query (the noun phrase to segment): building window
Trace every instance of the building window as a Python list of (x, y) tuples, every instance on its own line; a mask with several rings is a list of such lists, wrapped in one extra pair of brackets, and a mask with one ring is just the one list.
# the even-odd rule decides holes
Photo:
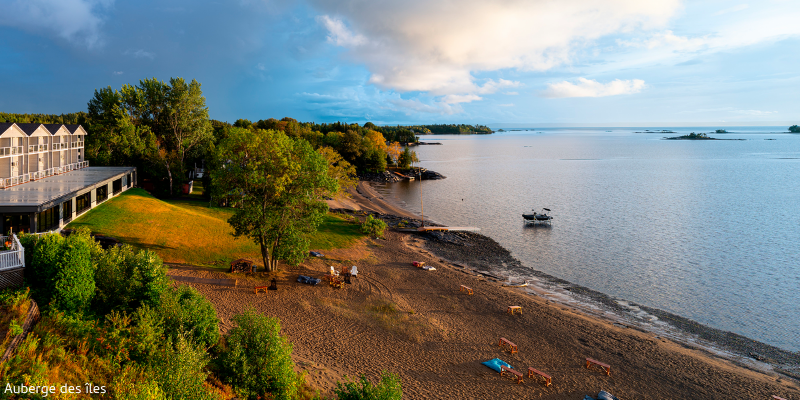
[(113, 192), (115, 195), (121, 192), (122, 190), (122, 178), (113, 181), (112, 186)]
[(65, 224), (73, 219), (72, 218), (73, 200), (71, 199), (61, 204), (63, 205), (62, 206), (63, 214), (63, 220)]
[(4, 233), (7, 233), (9, 230), (17, 234), (21, 232), (31, 232), (30, 227), (30, 214), (4, 214)]
[(37, 214), (37, 232), (45, 232), (53, 230), (59, 227), (59, 206), (55, 206), (48, 209)]
[(76, 203), (76, 211), (78, 215), (82, 213), (91, 207), (91, 192), (88, 192), (80, 196), (76, 197), (75, 201)]
[(96, 203), (99, 203), (106, 200), (108, 197), (108, 188), (107, 184), (97, 188), (96, 191)]

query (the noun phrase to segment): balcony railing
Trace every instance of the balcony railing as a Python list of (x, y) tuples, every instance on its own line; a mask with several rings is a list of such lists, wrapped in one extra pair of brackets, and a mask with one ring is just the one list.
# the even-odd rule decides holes
[(69, 148), (69, 144), (67, 143), (53, 143), (52, 146), (52, 150), (55, 151), (67, 149)]
[(13, 146), (11, 147), (4, 147), (0, 148), (0, 157), (3, 157), (17, 155), (21, 155), (23, 152), (23, 146)]
[(84, 162), (74, 163), (59, 167), (55, 167), (14, 177), (0, 179), (0, 189), (2, 189), (21, 184), (34, 180), (39, 180), (51, 176), (84, 168), (89, 166), (89, 161), (82, 161)]
[(29, 145), (28, 148), (28, 153), (31, 153), (44, 152), (48, 151), (48, 145), (46, 144), (40, 144), (38, 145)]
[(0, 256), (0, 271), (18, 268), (25, 268), (24, 261), (25, 260), (24, 253), (24, 249), (20, 243), (16, 235), (12, 234), (11, 236), (0, 236)]

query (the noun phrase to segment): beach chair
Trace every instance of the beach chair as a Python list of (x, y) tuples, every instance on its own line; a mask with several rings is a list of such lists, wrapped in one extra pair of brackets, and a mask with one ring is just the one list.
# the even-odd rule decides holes
[(358, 273), (357, 266), (353, 265), (350, 269), (350, 273), (351, 277), (356, 277)]

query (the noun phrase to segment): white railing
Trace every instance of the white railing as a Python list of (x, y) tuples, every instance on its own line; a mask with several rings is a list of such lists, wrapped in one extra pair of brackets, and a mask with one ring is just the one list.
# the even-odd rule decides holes
[(67, 172), (84, 168), (89, 166), (89, 161), (84, 161), (82, 162), (74, 163), (59, 167), (55, 167), (43, 170), (8, 178), (0, 178), (0, 189), (2, 189), (21, 184), (26, 183), (32, 180), (37, 180)]
[(4, 147), (0, 148), (0, 157), (4, 157), (16, 155), (19, 155), (23, 153), (23, 147), (21, 146), (14, 146), (10, 147)]
[(0, 236), (1, 244), (5, 250), (0, 250), (0, 271), (18, 268), (25, 268), (24, 262), (25, 258), (24, 253), (24, 249), (20, 243), (16, 235), (12, 233), (12, 236)]

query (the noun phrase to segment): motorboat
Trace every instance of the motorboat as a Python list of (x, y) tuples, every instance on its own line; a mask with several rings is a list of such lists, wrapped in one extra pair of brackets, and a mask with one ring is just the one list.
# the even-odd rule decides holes
[(550, 212), (551, 210), (547, 208), (543, 208), (543, 212), (541, 213), (536, 212), (534, 208), (531, 213), (525, 214), (521, 214), (526, 222), (535, 223), (550, 223), (554, 217), (547, 215), (546, 212)]

